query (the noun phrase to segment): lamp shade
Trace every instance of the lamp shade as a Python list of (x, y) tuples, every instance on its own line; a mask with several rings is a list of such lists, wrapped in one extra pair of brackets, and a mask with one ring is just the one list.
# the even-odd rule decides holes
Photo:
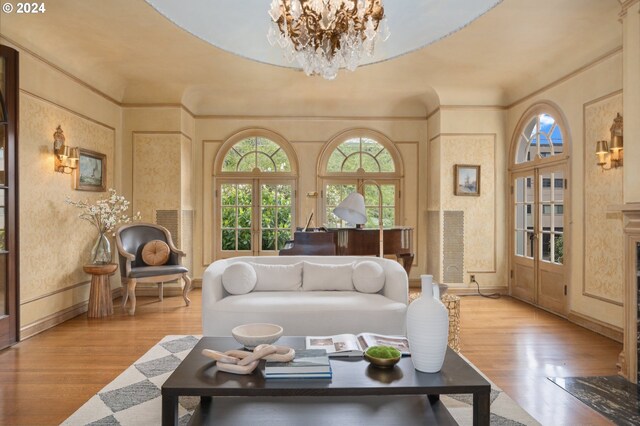
[(606, 154), (609, 152), (607, 140), (598, 140), (596, 144), (596, 153), (597, 155)]
[(610, 147), (609, 147), (611, 151), (614, 151), (623, 149), (623, 140), (622, 136), (618, 135), (613, 135), (611, 141)]
[(367, 223), (365, 204), (363, 195), (357, 192), (352, 192), (332, 211), (336, 216), (345, 221), (352, 224), (363, 224)]

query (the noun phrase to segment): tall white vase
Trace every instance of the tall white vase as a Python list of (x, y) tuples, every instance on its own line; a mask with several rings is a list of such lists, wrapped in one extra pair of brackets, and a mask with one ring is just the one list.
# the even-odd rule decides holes
[(433, 284), (431, 275), (421, 275), (422, 287), (422, 294), (407, 307), (407, 336), (409, 343), (412, 361), (416, 369), (423, 372), (432, 373), (438, 372), (442, 368), (448, 343), (448, 312), (445, 306), (440, 302), (439, 287)]

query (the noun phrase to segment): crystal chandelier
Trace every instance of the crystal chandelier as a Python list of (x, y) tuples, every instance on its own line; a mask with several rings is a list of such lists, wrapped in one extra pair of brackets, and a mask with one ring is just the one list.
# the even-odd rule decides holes
[(285, 58), (291, 63), (295, 59), (308, 76), (318, 74), (329, 80), (336, 78), (339, 68), (344, 67), (352, 71), (357, 68), (363, 55), (372, 56), (378, 40), (386, 41), (390, 35), (381, 0), (272, 0), (269, 12), (272, 22), (267, 36), (271, 45), (279, 45), (284, 51)]

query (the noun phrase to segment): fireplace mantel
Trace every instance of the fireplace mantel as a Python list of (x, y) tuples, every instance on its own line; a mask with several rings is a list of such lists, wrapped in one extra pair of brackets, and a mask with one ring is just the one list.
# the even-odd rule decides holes
[(624, 217), (625, 255), (624, 316), (624, 345), (620, 360), (620, 374), (633, 383), (638, 383), (638, 336), (640, 332), (638, 325), (638, 295), (639, 291), (638, 284), (638, 269), (640, 265), (637, 265), (638, 249), (640, 242), (640, 203), (630, 203), (622, 205), (608, 207), (609, 212), (622, 212)]

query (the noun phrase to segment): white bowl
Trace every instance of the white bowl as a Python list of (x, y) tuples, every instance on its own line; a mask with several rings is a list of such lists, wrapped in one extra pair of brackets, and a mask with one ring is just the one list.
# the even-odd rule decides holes
[(232, 329), (231, 333), (234, 338), (247, 349), (252, 349), (261, 344), (270, 344), (275, 342), (283, 333), (283, 328), (279, 325), (264, 323), (251, 323), (238, 326)]

